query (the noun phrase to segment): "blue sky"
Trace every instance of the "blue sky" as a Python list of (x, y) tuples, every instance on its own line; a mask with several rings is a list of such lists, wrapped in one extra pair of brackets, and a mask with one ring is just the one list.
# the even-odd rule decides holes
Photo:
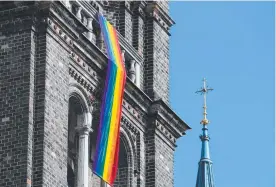
[(202, 78), (207, 77), (209, 86), (215, 88), (208, 96), (208, 117), (211, 122), (209, 126), (211, 155), (214, 165), (215, 181), (217, 187), (274, 187), (274, 181), (274, 70), (274, 2), (170, 2), (170, 14), (176, 23), (171, 29), (170, 58), (170, 86), (171, 92), (170, 94), (172, 109), (193, 128), (186, 135), (178, 140), (175, 158), (175, 187), (195, 187), (198, 163), (200, 156), (201, 143), (199, 137), (201, 130), (200, 121), (202, 117), (202, 109), (203, 97), (193, 93), (202, 86)]

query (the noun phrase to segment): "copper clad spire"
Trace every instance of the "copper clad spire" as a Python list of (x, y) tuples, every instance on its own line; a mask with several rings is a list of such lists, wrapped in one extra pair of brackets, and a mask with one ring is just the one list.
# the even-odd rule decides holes
[(203, 87), (198, 91), (195, 93), (199, 93), (204, 96), (203, 113), (203, 118), (200, 123), (201, 124), (203, 125), (202, 131), (202, 135), (200, 135), (200, 138), (202, 142), (201, 155), (201, 157), (199, 163), (198, 172), (197, 176), (196, 187), (214, 187), (214, 179), (212, 167), (212, 162), (210, 158), (209, 143), (210, 138), (208, 134), (208, 130), (207, 126), (210, 122), (207, 118), (207, 106), (206, 97), (208, 92), (213, 90), (212, 88), (208, 88), (208, 86), (206, 86), (206, 80), (204, 77), (203, 82)]

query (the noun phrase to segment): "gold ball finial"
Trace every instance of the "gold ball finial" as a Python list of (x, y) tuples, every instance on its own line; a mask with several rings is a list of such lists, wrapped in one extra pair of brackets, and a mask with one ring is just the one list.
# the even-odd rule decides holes
[(201, 120), (200, 124), (205, 125), (209, 124), (209, 120), (208, 119), (204, 119), (202, 120)]

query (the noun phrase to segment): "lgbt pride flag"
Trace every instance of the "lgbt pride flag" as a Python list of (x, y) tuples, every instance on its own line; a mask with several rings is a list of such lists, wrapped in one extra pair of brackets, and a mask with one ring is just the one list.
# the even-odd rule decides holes
[(120, 137), (120, 123), (122, 107), (122, 102), (126, 77), (126, 73), (122, 59), (121, 52), (117, 37), (116, 30), (103, 16), (99, 14), (98, 18), (104, 38), (105, 44), (107, 50), (108, 60), (108, 66), (105, 84), (105, 87), (102, 100), (100, 119), (97, 141), (95, 156), (93, 167), (94, 173), (100, 177), (106, 182), (111, 185), (113, 185), (116, 175), (118, 164), (119, 149)]

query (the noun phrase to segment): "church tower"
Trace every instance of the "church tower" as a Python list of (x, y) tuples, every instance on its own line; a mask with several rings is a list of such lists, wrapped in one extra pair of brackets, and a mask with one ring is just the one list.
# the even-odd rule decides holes
[(98, 14), (102, 15), (115, 27), (127, 74), (122, 107), (122, 114), (120, 126), (120, 140), (119, 162), (114, 187), (174, 187), (174, 154), (176, 147), (176, 140), (185, 134), (191, 128), (169, 106), (169, 48), (170, 28), (174, 23), (169, 14), (169, 1), (120, 1), (96, 0), (78, 1), (64, 0), (62, 1), (6, 1), (0, 3), (0, 172), (0, 187), (16, 186), (25, 187), (98, 187), (104, 185), (100, 178), (93, 173), (92, 165), (94, 161), (96, 138), (99, 131), (99, 120), (108, 60), (102, 32), (98, 19)]
[(207, 118), (207, 113), (206, 96), (209, 90), (210, 91), (214, 89), (212, 89), (207, 87), (206, 84), (206, 79), (204, 79), (204, 84), (202, 89), (196, 92), (203, 94), (204, 98), (203, 115), (203, 120), (199, 123), (203, 125), (202, 131), (202, 135), (200, 135), (200, 138), (202, 142), (201, 155), (198, 168), (198, 172), (197, 176), (196, 187), (214, 187), (214, 179), (212, 166), (212, 162), (210, 157), (209, 142), (210, 138), (208, 134), (208, 129), (207, 124), (208, 126), (209, 122)]

